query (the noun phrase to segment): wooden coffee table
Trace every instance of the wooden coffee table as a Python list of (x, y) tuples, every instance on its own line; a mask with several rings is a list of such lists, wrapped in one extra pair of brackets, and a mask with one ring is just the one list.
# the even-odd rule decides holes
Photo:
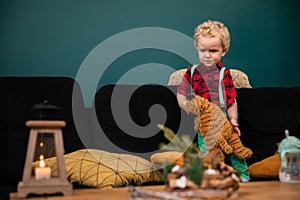
[[(256, 181), (258, 182), (240, 183), (240, 187), (237, 191), (237, 197), (229, 199), (254, 200), (300, 200), (300, 184), (294, 184), (282, 183), (278, 181)], [(74, 189), (71, 196), (58, 196), (38, 197), (26, 198), (32, 200), (94, 200), (127, 200), (130, 196), (128, 188), (124, 187), (123, 188), (101, 189)], [(162, 191), (164, 188), (163, 184), (159, 186), (145, 186), (140, 188), (150, 190), (155, 190)], [(18, 199), (16, 193), (10, 193), (10, 199), (14, 200)], [(154, 200), (159, 198), (152, 198)], [(145, 198), (150, 200), (151, 198)]]

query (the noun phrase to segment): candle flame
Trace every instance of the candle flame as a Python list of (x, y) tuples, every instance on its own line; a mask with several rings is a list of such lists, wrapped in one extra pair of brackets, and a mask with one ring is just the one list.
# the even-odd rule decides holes
[(39, 167), (45, 167), (45, 161), (43, 160), (42, 159), (39, 163)]
[(39, 162), (39, 167), (45, 167), (44, 155), (43, 157), (42, 153), (39, 157), (40, 161)]

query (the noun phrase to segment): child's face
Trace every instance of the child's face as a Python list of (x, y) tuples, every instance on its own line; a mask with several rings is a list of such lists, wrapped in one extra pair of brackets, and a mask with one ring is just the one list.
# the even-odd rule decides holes
[(226, 50), (224, 49), (223, 48), (221, 41), (218, 37), (206, 37), (200, 36), (197, 41), (196, 45), (198, 52), (199, 57), (201, 64), (205, 66), (206, 67), (211, 67), (216, 65), (226, 53)]

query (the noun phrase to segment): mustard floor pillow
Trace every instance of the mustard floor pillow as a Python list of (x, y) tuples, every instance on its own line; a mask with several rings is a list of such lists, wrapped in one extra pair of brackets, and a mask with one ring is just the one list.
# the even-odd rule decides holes
[(163, 168), (166, 164), (176, 164), (182, 166), (183, 164), (183, 152), (172, 151), (168, 151), (166, 152), (162, 152), (153, 154), (150, 158), (152, 163), (159, 169)]
[[(90, 149), (83, 149), (85, 150), (80, 150), (64, 155), (67, 176), (70, 182), (77, 182), (82, 185), (100, 188), (118, 187), (136, 184), (141, 184), (149, 182), (160, 182), (163, 180), (160, 172), (154, 167), (152, 163), (142, 158), (128, 154), (120, 154), (112, 153), (100, 150)], [(57, 160), (55, 156), (54, 158), (45, 159), (46, 165), (50, 167), (52, 176), (57, 176)]]
[(275, 155), (271, 156), (253, 164), (248, 167), (248, 169), (250, 173), (251, 176), (255, 178), (259, 178), (278, 179), (279, 177), (279, 171), (281, 164), (280, 160), (280, 156), (277, 152)]

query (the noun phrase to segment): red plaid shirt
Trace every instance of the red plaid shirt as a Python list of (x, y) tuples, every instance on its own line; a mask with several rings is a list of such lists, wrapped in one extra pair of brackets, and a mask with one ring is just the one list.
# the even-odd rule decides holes
[[(178, 93), (187, 96), (193, 93), (197, 95), (201, 96), (218, 105), (220, 105), (218, 88), (219, 86), (219, 82), (220, 70), (223, 66), (222, 62), (218, 62), (216, 68), (212, 67), (208, 68), (200, 65), (194, 70), (193, 77), (191, 77), (191, 72), (192, 66), (189, 67), (186, 72), (182, 79), (182, 83), (178, 87)], [(230, 74), (230, 69), (226, 68), (224, 72), (224, 76), (222, 81), (223, 85), (224, 102), (226, 102), (227, 110), (235, 101), (236, 95), (236, 91), (234, 87), (234, 83)], [(194, 91), (191, 91), (191, 84), (192, 82), (192, 87)]]

